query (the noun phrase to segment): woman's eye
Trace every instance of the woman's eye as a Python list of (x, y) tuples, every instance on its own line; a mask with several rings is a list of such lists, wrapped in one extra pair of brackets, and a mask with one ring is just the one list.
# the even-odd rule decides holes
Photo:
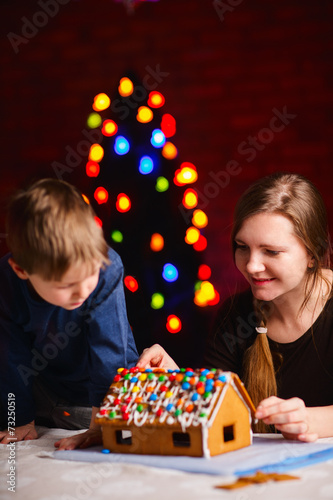
[(247, 250), (248, 247), (246, 245), (238, 244), (240, 243), (235, 243), (235, 249), (238, 250), (244, 251)]
[(279, 255), (280, 252), (278, 251), (270, 250), (266, 250), (267, 253), (272, 256), (276, 256)]

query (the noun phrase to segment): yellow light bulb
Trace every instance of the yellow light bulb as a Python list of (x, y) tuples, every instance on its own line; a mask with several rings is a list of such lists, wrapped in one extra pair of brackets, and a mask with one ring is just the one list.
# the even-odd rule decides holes
[(123, 77), (122, 79), (121, 77), (120, 83), (118, 88), (119, 94), (123, 96), (124, 97), (126, 97), (132, 94), (133, 92), (134, 87), (132, 82), (129, 78), (125, 77)]
[(97, 162), (100, 162), (104, 156), (104, 149), (98, 144), (93, 144), (90, 149), (89, 154), (89, 160)]
[(202, 210), (198, 209), (193, 212), (192, 222), (195, 226), (199, 228), (203, 228), (207, 226), (208, 222), (208, 218), (207, 216)]

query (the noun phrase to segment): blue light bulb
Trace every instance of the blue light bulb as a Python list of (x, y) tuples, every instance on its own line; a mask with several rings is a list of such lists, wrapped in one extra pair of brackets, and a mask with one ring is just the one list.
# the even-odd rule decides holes
[(143, 156), (140, 160), (139, 168), (139, 172), (142, 174), (148, 174), (152, 172), (154, 167), (154, 164), (152, 158), (148, 156)]
[(118, 136), (115, 140), (114, 148), (115, 152), (119, 155), (123, 155), (127, 154), (130, 148), (130, 145), (128, 141), (125, 137), (121, 136)]
[(178, 271), (176, 267), (172, 264), (168, 263), (163, 266), (162, 278), (163, 277), (166, 281), (171, 282), (173, 282), (177, 280), (178, 276)]
[(151, 142), (151, 143), (154, 147), (159, 148), (163, 147), (166, 141), (166, 139), (164, 133), (159, 129), (154, 129), (152, 133)]

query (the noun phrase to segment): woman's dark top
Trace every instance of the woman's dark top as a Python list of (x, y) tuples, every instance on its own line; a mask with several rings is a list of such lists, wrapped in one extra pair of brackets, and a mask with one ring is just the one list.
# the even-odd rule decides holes
[[(327, 406), (333, 404), (333, 297), (326, 304), (322, 312), (311, 328), (295, 341), (288, 343), (279, 343), (269, 339), (269, 343), (277, 373), (278, 396), (285, 399), (296, 396), (304, 400), (306, 406)], [(207, 340), (205, 355), (205, 366), (219, 368), (237, 373), (242, 379), (243, 375), (243, 357), (246, 350), (255, 340), (257, 333), (255, 329), (258, 324), (252, 301), (253, 297), (249, 290), (227, 299), (219, 311), (214, 327)]]

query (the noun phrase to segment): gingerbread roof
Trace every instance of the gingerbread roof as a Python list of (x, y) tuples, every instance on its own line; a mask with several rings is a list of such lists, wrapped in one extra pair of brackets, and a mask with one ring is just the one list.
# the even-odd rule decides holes
[(216, 369), (182, 369), (178, 370), (150, 369), (143, 370), (135, 367), (130, 369), (119, 369), (96, 417), (96, 422), (100, 424), (108, 424), (124, 422), (138, 426), (153, 424), (181, 425), (183, 429), (193, 426), (209, 426), (222, 401), (228, 386), (231, 385), (242, 399), (254, 417), (255, 408), (244, 386), (236, 374)]

